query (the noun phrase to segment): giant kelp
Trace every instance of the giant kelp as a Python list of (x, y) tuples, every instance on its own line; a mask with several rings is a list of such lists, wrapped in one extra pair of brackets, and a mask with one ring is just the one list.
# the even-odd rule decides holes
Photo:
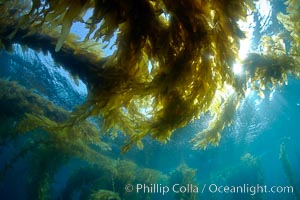
[[(179, 166), (178, 165), (177, 169), (171, 172), (170, 182), (172, 186), (173, 185), (178, 184), (178, 182), (182, 183), (182, 185), (186, 186), (190, 185), (191, 187), (192, 185), (197, 186), (198, 184), (196, 180), (196, 173), (197, 171), (198, 170), (189, 168), (186, 164), (183, 164)], [(182, 200), (180, 199), (189, 200), (196, 200), (197, 198), (197, 193), (195, 192), (179, 192), (174, 194), (174, 199)]]
[(38, 95), (22, 87), (16, 83), (0, 79), (0, 85), (3, 92), (0, 96), (1, 108), (2, 112), (1, 113), (0, 118), (15, 118), (14, 128), (13, 126), (14, 131), (10, 130), (5, 130), (1, 132), (0, 139), (3, 140), (13, 135), (6, 135), (6, 133), (17, 134), (28, 132), (38, 128), (46, 131), (50, 134), (48, 140), (61, 149), (65, 148), (68, 145), (81, 146), (93, 144), (103, 150), (109, 149), (109, 146), (100, 140), (100, 136), (96, 128), (92, 123), (85, 121), (68, 128), (61, 127), (59, 123), (66, 120), (69, 114), (67, 111), (57, 107), (51, 102), (47, 101)]
[(300, 197), (299, 191), (296, 182), (294, 171), (290, 162), (288, 156), (286, 149), (287, 138), (283, 138), (280, 145), (279, 158), (280, 162), (281, 161), (284, 172), (289, 183), (292, 187), (293, 193), (295, 195), (296, 199), (299, 199)]
[[(260, 54), (250, 54), (244, 63), (245, 67), (245, 76), (239, 78), (234, 76), (232, 67), (238, 56), (239, 42), (245, 35), (240, 29), (237, 22), (246, 18), (248, 10), (253, 9), (253, 1), (239, 1), (235, 0), (225, 1), (172, 1), (164, 0), (96, 1), (92, 0), (58, 1), (52, 0), (44, 1), (34, 0), (30, 8), (20, 9), (21, 4), (15, 3), (15, 7), (19, 9), (19, 15), (12, 14), (12, 9), (5, 4), (1, 5), (3, 16), (0, 21), (4, 28), (0, 33), (2, 44), (6, 47), (15, 42), (51, 52), (55, 60), (77, 74), (88, 84), (89, 94), (87, 101), (75, 111), (69, 117), (60, 127), (64, 128), (69, 127), (81, 122), (91, 116), (100, 117), (99, 123), (102, 132), (110, 133), (114, 137), (119, 130), (129, 138), (123, 150), (127, 151), (133, 143), (142, 148), (142, 140), (147, 134), (160, 141), (166, 142), (170, 137), (175, 129), (185, 126), (191, 121), (200, 117), (205, 113), (209, 113), (213, 116), (208, 128), (199, 133), (192, 141), (195, 148), (204, 148), (209, 144), (218, 144), (223, 128), (230, 124), (240, 99), (244, 98), (244, 92), (249, 86), (260, 91), (266, 87), (272, 87), (284, 83), (287, 79), (287, 72), (299, 77), (299, 57), (295, 54), (298, 40), (296, 11), (289, 6), (287, 12), (291, 22), (287, 23), (283, 14), (279, 17), (294, 38), (290, 50), (285, 49), (280, 53), (272, 51), (265, 51)], [(95, 51), (96, 40), (108, 41), (116, 34), (115, 44), (117, 48), (113, 55), (103, 58), (100, 51)], [(88, 31), (84, 42), (78, 42), (74, 36), (69, 34), (70, 28), (75, 21), (79, 21), (85, 24)], [(273, 41), (265, 39), (262, 43), (262, 48), (267, 49)], [(92, 8), (91, 17), (85, 21), (82, 17)], [(69, 58), (79, 57), (80, 63), (71, 62)], [(294, 2), (288, 1), (290, 6)], [(288, 25), (294, 23), (293, 27)]]
[[(48, 199), (52, 197), (52, 184), (59, 169), (64, 166), (71, 160), (75, 158), (85, 162), (86, 169), (91, 173), (90, 179), (85, 170), (74, 170), (74, 176), (69, 177), (67, 186), (71, 186), (72, 190), (68, 187), (64, 188), (68, 194), (72, 195), (73, 190), (83, 190), (84, 185), (81, 181), (87, 183), (91, 179), (89, 190), (82, 192), (83, 196), (99, 197), (109, 190), (119, 193), (123, 199), (131, 199), (135, 197), (137, 193), (126, 193), (123, 186), (128, 183), (139, 183), (143, 182), (147, 184), (159, 183), (167, 183), (169, 177), (161, 172), (151, 169), (141, 167), (134, 163), (128, 160), (115, 160), (103, 154), (109, 149), (109, 145), (101, 141), (101, 138), (93, 123), (87, 121), (77, 124), (72, 128), (61, 128), (59, 122), (65, 120), (70, 113), (56, 106), (47, 100), (21, 86), (15, 82), (4, 80), (0, 80), (1, 89), (6, 92), (0, 94), (1, 109), (6, 112), (1, 112), (0, 118), (12, 120), (12, 125), (17, 127), (2, 129), (0, 137), (1, 140), (10, 139), (13, 133), (16, 137), (21, 135), (24, 137), (15, 139), (17, 145), (16, 150), (0, 169), (0, 179), (4, 178), (9, 170), (14, 170), (14, 167), (21, 159), (29, 169), (27, 186), (25, 189), (29, 199)], [(10, 109), (6, 108), (9, 102)], [(4, 134), (8, 131), (11, 135)], [(142, 197), (151, 195), (152, 194), (146, 194)], [(76, 183), (77, 187), (72, 186)], [(71, 197), (66, 195), (66, 198)]]

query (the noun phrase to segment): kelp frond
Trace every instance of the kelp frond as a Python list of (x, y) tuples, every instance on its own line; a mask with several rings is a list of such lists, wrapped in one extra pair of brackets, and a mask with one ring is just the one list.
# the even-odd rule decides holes
[(19, 120), (15, 128), (15, 133), (25, 133), (37, 129), (41, 129), (49, 133), (50, 138), (48, 139), (54, 142), (53, 144), (58, 146), (62, 149), (68, 146), (76, 145), (87, 146), (92, 144), (99, 147), (102, 150), (109, 150), (110, 148), (107, 144), (101, 141), (101, 135), (95, 126), (91, 123), (87, 121), (82, 121), (72, 126), (62, 126), (63, 122), (68, 119), (69, 113), (61, 108), (57, 108), (54, 104), (48, 101), (19, 85), (15, 82), (11, 82), (4, 80), (0, 80), (0, 85), (3, 92), (0, 95), (1, 108), (2, 112), (0, 117), (13, 117)]
[(191, 140), (194, 149), (206, 149), (207, 145), (210, 144), (217, 146), (219, 143), (221, 137), (221, 133), (225, 127), (230, 125), (238, 106), (239, 99), (237, 95), (236, 94), (232, 94), (221, 104), (220, 105), (221, 109), (219, 108), (218, 107), (218, 111), (210, 122), (208, 128), (199, 133), (198, 132), (192, 140)]
[[(192, 141), (196, 148), (204, 148), (209, 144), (215, 145), (219, 142), (222, 130), (230, 124), (239, 101), (244, 97), (244, 91), (249, 87), (259, 90), (285, 84), (288, 74), (299, 76), (299, 33), (297, 24), (299, 3), (288, 0), (287, 15), (280, 14), (278, 18), (293, 38), (290, 51), (282, 44), (282, 36), (270, 37), (263, 37), (261, 44), (265, 50), (260, 54), (256, 53), (250, 54), (244, 62), (246, 76), (239, 80), (234, 75), (232, 67), (238, 57), (239, 41), (245, 37), (238, 25), (238, 20), (246, 19), (248, 10), (253, 8), (253, 1), (222, 0), (204, 1), (136, 0), (122, 1), (118, 0), (106, 1), (83, 0), (51, 1), (34, 0), (30, 10), (26, 9), (20, 12), (18, 17), (10, 15), (11, 9), (4, 5), (0, 9), (4, 13), (0, 21), (3, 28), (0, 32), (1, 43), (5, 46), (15, 42), (30, 46), (32, 48), (51, 52), (55, 61), (70, 69), (87, 83), (89, 92), (87, 101), (70, 115), (68, 120), (58, 126), (61, 131), (85, 120), (90, 116), (99, 119), (99, 128), (115, 137), (118, 130), (128, 137), (127, 144), (122, 150), (126, 151), (134, 144), (143, 147), (142, 140), (146, 135), (163, 142), (168, 141), (175, 130), (209, 112), (214, 117), (208, 128), (195, 136)], [(78, 42), (76, 38), (69, 33), (73, 22), (80, 22), (85, 24), (88, 32), (83, 42)], [(111, 56), (103, 58), (96, 41), (108, 42), (115, 35), (115, 45), (117, 49)], [(235, 94), (225, 97), (217, 104), (218, 94), (229, 85)], [(84, 21), (83, 15), (92, 10), (91, 16)], [(8, 18), (9, 23), (5, 22), (4, 17)]]

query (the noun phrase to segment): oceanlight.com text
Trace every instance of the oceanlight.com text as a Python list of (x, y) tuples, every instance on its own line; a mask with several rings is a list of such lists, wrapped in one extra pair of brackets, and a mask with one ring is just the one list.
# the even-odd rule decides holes
[(257, 184), (255, 185), (246, 184), (240, 185), (230, 185), (232, 186), (227, 185), (207, 184), (198, 185), (192, 184), (184, 184), (186, 185), (179, 184), (175, 184), (170, 186), (162, 184), (147, 184), (139, 183), (137, 184), (128, 184), (124, 187), (126, 192), (133, 192), (139, 194), (139, 193), (148, 194), (159, 194), (164, 195), (168, 193), (210, 193), (215, 194), (213, 193), (226, 194), (248, 194), (252, 196), (257, 194), (268, 193), (274, 193), (272, 194), (279, 193), (277, 194), (284, 193), (293, 193), (294, 191), (293, 186), (270, 186)]
[(294, 190), (293, 186), (272, 186), (268, 187), (267, 185), (262, 185), (258, 184), (254, 185), (245, 184), (237, 186), (230, 186), (224, 185), (210, 184), (208, 187), (208, 191), (211, 193), (225, 193), (223, 194), (230, 193), (245, 194), (255, 195), (259, 193), (292, 193), (295, 191)]

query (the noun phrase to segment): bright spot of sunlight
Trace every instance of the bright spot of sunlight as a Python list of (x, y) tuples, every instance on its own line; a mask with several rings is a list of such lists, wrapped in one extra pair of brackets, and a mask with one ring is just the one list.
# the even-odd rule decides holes
[(251, 40), (253, 36), (254, 26), (255, 26), (253, 13), (250, 12), (252, 11), (248, 11), (248, 15), (245, 21), (238, 21), (238, 24), (241, 29), (244, 33), (245, 34), (245, 38), (240, 41), (240, 46), (238, 54), (238, 58), (237, 62), (233, 65), (233, 70), (234, 74), (238, 75), (242, 73), (243, 73), (242, 61), (246, 58), (251, 48)]
[(233, 70), (234, 74), (238, 75), (242, 73), (243, 71), (242, 65), (239, 63), (235, 63), (233, 67)]

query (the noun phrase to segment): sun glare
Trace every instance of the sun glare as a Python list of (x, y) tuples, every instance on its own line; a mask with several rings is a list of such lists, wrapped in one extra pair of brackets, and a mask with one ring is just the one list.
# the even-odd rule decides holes
[(245, 34), (246, 38), (240, 41), (240, 46), (238, 54), (238, 60), (233, 66), (233, 70), (234, 74), (238, 75), (242, 73), (243, 73), (242, 61), (246, 58), (248, 53), (249, 53), (251, 46), (251, 40), (253, 36), (254, 27), (255, 25), (254, 20), (254, 16), (253, 14), (249, 9), (247, 19), (243, 21), (242, 20), (238, 21), (238, 24), (241, 29)]
[(234, 63), (233, 70), (234, 74), (238, 75), (242, 73), (243, 72), (242, 65), (240, 63), (236, 63), (235, 65)]

